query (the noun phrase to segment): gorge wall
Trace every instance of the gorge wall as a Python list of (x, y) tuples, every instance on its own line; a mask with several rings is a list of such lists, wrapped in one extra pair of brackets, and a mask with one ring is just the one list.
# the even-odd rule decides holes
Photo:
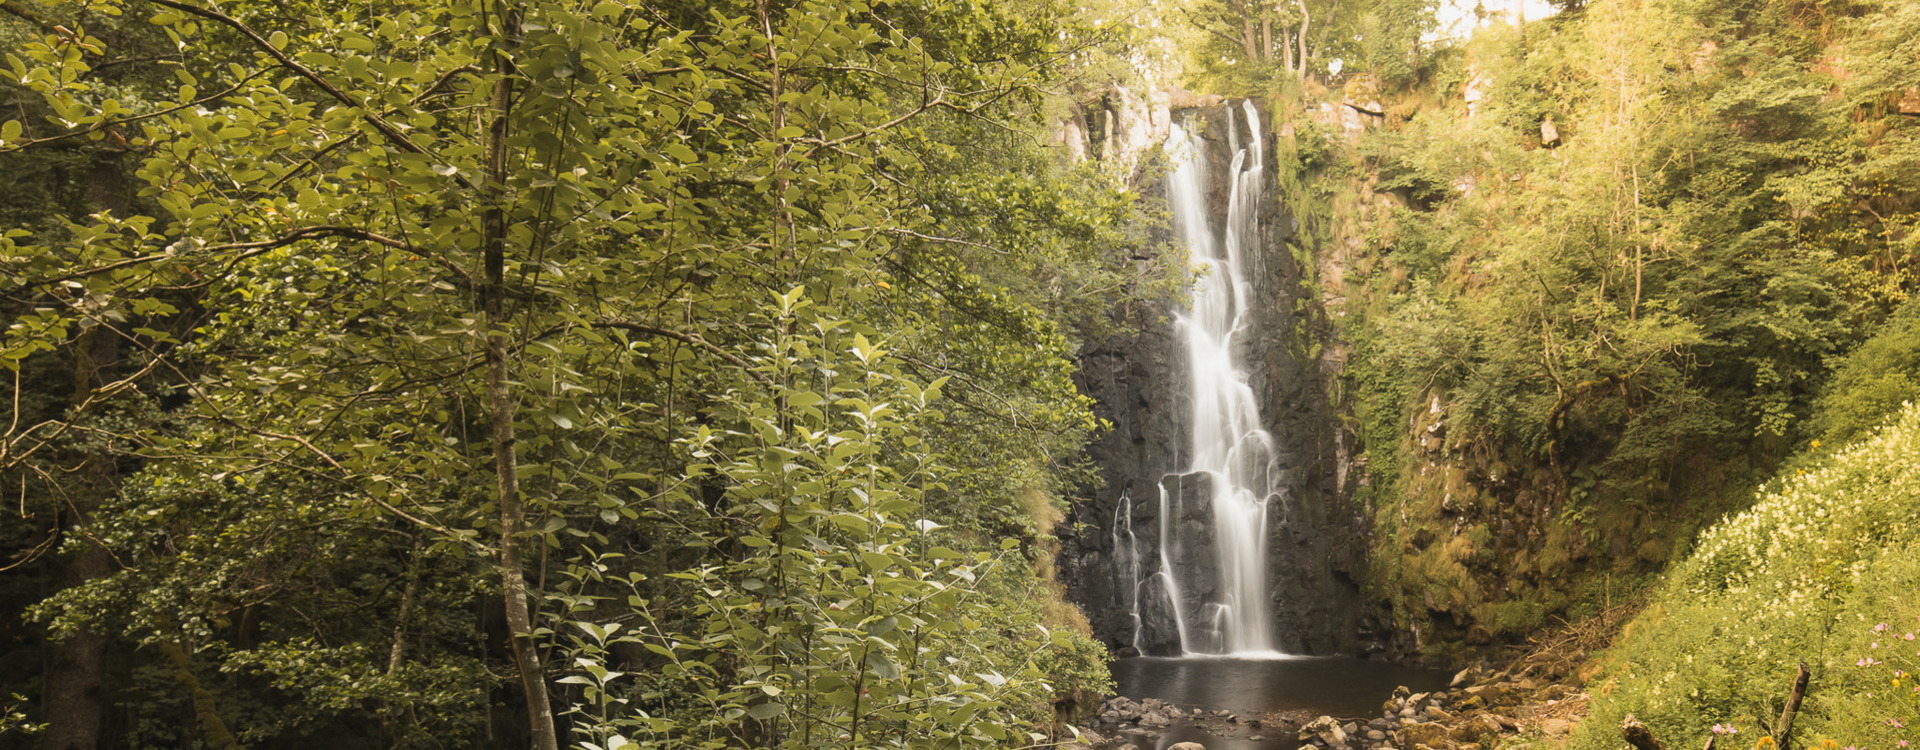
[[(1334, 365), (1318, 354), (1329, 327), (1289, 243), (1297, 241), (1286, 195), (1274, 188), (1270, 162), (1265, 203), (1260, 209), (1252, 272), (1255, 323), (1244, 337), (1242, 358), (1277, 452), (1275, 490), (1281, 502), (1269, 511), (1267, 572), (1276, 646), (1289, 654), (1370, 653), (1385, 650), (1387, 638), (1366, 611), (1359, 584), (1367, 568), (1366, 516), (1351, 503), (1342, 426), (1327, 398)], [(1211, 521), (1205, 485), (1197, 475), (1174, 474), (1186, 466), (1188, 387), (1183, 348), (1172, 324), (1173, 299), (1119, 309), (1130, 334), (1089, 343), (1080, 354), (1080, 388), (1097, 401), (1096, 412), (1113, 426), (1089, 451), (1099, 470), (1099, 482), (1083, 489), (1059, 535), (1063, 546), (1058, 562), (1071, 599), (1084, 609), (1097, 636), (1116, 649), (1136, 645), (1152, 655), (1179, 651), (1166, 598), (1152, 582), (1134, 593), (1127, 581), (1148, 579), (1160, 567), (1161, 483), (1184, 501), (1170, 505), (1171, 523), (1194, 531), (1166, 551), (1176, 569), (1202, 571), (1181, 582), (1181, 595), (1194, 602), (1208, 600), (1214, 551), (1205, 542)], [(1174, 116), (1208, 140), (1209, 173), (1228, 174), (1228, 118), (1225, 106), (1177, 111)], [(1142, 200), (1165, 203), (1164, 176), (1157, 175), (1141, 188)], [(1213, 179), (1208, 203), (1215, 212), (1225, 212), (1227, 180)], [(1142, 262), (1185, 264), (1184, 250), (1172, 246), (1164, 256)], [(1133, 597), (1139, 596), (1142, 629), (1136, 638)], [(1270, 131), (1291, 127), (1262, 116)]]

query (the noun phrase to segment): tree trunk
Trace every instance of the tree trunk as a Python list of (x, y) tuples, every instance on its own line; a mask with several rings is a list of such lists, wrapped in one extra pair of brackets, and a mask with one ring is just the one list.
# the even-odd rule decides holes
[(1302, 19), (1298, 36), (1298, 74), (1304, 80), (1307, 74), (1308, 64), (1308, 35), (1311, 19), (1305, 0), (1295, 0), (1302, 15)]
[[(45, 677), (43, 703), (48, 709), (49, 729), (40, 746), (48, 750), (94, 750), (102, 745), (102, 734), (109, 703), (106, 689), (107, 651), (111, 642), (105, 635), (81, 629), (53, 645)], [(75, 481), (61, 492), (67, 501), (61, 532), (78, 548), (69, 551), (56, 577), (62, 589), (74, 588), (111, 572), (111, 555), (87, 532), (94, 512), (118, 485), (115, 460), (103, 450), (81, 457), (79, 465), (70, 475)], [(97, 327), (81, 335), (74, 345), (73, 392), (71, 404), (79, 406), (101, 385), (111, 380), (119, 356), (118, 335)], [(67, 419), (78, 419), (79, 414), (68, 414)]]
[[(555, 722), (532, 624), (520, 537), (526, 522), (519, 492), (515, 427), (517, 401), (510, 392), (507, 345), (509, 322), (504, 310), (504, 258), (508, 226), (504, 203), (507, 162), (508, 117), (513, 101), (513, 63), (502, 53), (495, 54), (494, 71), (498, 77), (493, 89), (485, 138), (487, 158), (482, 219), (485, 284), (482, 291), (483, 315), (480, 328), (487, 366), (486, 383), (496, 477), (496, 497), (501, 526), (499, 555), (503, 597), (513, 659), (525, 694), (532, 746), (537, 750), (559, 750)], [(501, 35), (509, 39), (518, 33), (518, 16), (513, 10), (503, 10)]]

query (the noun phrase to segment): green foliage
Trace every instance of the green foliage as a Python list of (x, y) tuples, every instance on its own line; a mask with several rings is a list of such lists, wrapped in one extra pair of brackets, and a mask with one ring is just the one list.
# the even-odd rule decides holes
[[(1484, 33), (1462, 46), (1461, 75), (1433, 77), (1449, 87), (1387, 99), (1388, 111), (1414, 110), (1364, 135), (1355, 149), (1365, 168), (1339, 201), (1362, 251), (1347, 255), (1349, 300), (1336, 317), (1353, 347), (1345, 387), (1387, 401), (1355, 407), (1375, 502), (1377, 590), (1405, 624), (1444, 640), (1487, 642), (1526, 619), (1482, 592), (1518, 592), (1506, 601), (1539, 603), (1547, 617), (1580, 606), (1599, 580), (1644, 581), (1705, 522), (1734, 506), (1808, 434), (1809, 415), (1855, 406), (1815, 407), (1830, 367), (1914, 286), (1907, 228), (1918, 214), (1911, 190), (1913, 121), (1890, 108), (1911, 83), (1912, 60), (1886, 47), (1885, 37), (1919, 28), (1904, 5), (1867, 3), (1835, 8), (1821, 35), (1811, 33), (1791, 2), (1588, 3), (1579, 13)], [(1493, 528), (1502, 563), (1484, 565), (1420, 536), (1423, 529), (1465, 528), (1477, 523)], [(1895, 396), (1898, 375), (1861, 372), (1844, 391), (1865, 412)], [(1455, 599), (1439, 609), (1423, 600), (1431, 587)], [(1860, 354), (1885, 363), (1889, 349)], [(1845, 45), (1845, 74), (1832, 62)], [(1875, 50), (1856, 64), (1852, 49)]]
[[(119, 37), (80, 31), (31, 36), (7, 65), (47, 117), (0, 128), (0, 157), (18, 161), (57, 143), (125, 141), (136, 200), (107, 213), (20, 205), (48, 229), (0, 238), (0, 269), (15, 290), (0, 361), (26, 377), (94, 361), (89, 341), (113, 341), (104, 381), (8, 432), (3, 469), (33, 485), (37, 509), (79, 486), (56, 475), (54, 459), (84, 452), (118, 468), (65, 543), (111, 550), (120, 563), (32, 608), (53, 633), (99, 632), (142, 654), (178, 648), (188, 668), (140, 666), (132, 746), (184, 744), (196, 730), (177, 716), (220, 716), (250, 745), (479, 746), (525, 685), (550, 685), (584, 741), (606, 746), (617, 731), (651, 744), (900, 744), (941, 733), (964, 745), (1022, 744), (1047, 720), (1054, 672), (1099, 690), (1101, 649), (1073, 632), (1041, 576), (1049, 513), (1096, 424), (1070, 382), (1074, 328), (1152, 280), (1108, 251), (1142, 236), (1126, 193), (1101, 173), (1057, 171), (1032, 136), (1069, 18), (1056, 3), (840, 3), (532, 2), (511, 6), (454, 0), (133, 5), (98, 0), (72, 12), (126, 17), (174, 50), (145, 72), (167, 85), (120, 98), (97, 75)], [(530, 624), (514, 621), (523, 600), (544, 604)]]
[(1769, 731), (1800, 659), (1813, 667), (1812, 686), (1795, 727), (1796, 745), (1816, 746), (1818, 737), (1857, 747), (1890, 747), (1894, 741), (1920, 738), (1908, 725), (1916, 716), (1911, 677), (1897, 677), (1877, 662), (1913, 661), (1919, 648), (1903, 636), (1919, 627), (1920, 553), (1911, 540), (1920, 524), (1920, 486), (1914, 485), (1920, 410), (1909, 406), (1888, 428), (1848, 448), (1819, 457), (1763, 493), (1751, 509), (1722, 521), (1703, 535), (1694, 554), (1673, 569), (1650, 608), (1630, 626), (1622, 643), (1607, 658), (1607, 688), (1597, 691), (1592, 713), (1573, 740), (1576, 748), (1614, 747), (1619, 719), (1630, 712), (1648, 723), (1659, 737), (1680, 745), (1707, 736), (1709, 725), (1725, 723), (1758, 736)]
[(1920, 303), (1909, 300), (1873, 336), (1842, 359), (1815, 406), (1811, 427), (1826, 442), (1837, 447), (1859, 438), (1898, 414), (1902, 404), (1920, 399)]

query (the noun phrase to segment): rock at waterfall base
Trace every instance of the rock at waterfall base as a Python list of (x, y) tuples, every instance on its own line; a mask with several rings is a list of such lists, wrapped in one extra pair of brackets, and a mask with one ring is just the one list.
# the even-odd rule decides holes
[(1427, 722), (1403, 726), (1399, 731), (1399, 736), (1398, 740), (1401, 746), (1425, 745), (1436, 748), (1443, 747), (1445, 743), (1451, 739), (1451, 734), (1446, 726), (1433, 722)]
[(1311, 741), (1316, 739), (1327, 746), (1336, 748), (1345, 746), (1347, 742), (1347, 733), (1336, 720), (1329, 716), (1322, 715), (1301, 728), (1297, 736), (1300, 741), (1304, 742)]

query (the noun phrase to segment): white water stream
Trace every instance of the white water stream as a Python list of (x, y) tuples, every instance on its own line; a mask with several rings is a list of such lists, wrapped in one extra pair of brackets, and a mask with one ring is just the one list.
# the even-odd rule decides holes
[[(1279, 655), (1274, 643), (1267, 571), (1268, 510), (1276, 498), (1273, 480), (1274, 440), (1262, 426), (1258, 404), (1239, 353), (1254, 324), (1249, 263), (1258, 237), (1257, 214), (1262, 198), (1264, 152), (1258, 111), (1246, 101), (1242, 119), (1227, 107), (1230, 152), (1228, 204), (1222, 235), (1216, 238), (1207, 201), (1209, 180), (1204, 139), (1175, 123), (1166, 144), (1174, 166), (1167, 187), (1175, 230), (1186, 245), (1194, 271), (1191, 309), (1176, 311), (1176, 327), (1186, 346), (1190, 393), (1190, 462), (1183, 474), (1202, 473), (1210, 480), (1215, 581), (1212, 596), (1189, 619), (1178, 582), (1205, 579), (1177, 569), (1169, 552), (1179, 528), (1164, 481), (1161, 488), (1159, 545), (1162, 583), (1170, 599), (1183, 654)], [(1129, 550), (1136, 583), (1138, 579), (1138, 549)], [(1139, 595), (1132, 595), (1137, 629)], [(1242, 146), (1242, 125), (1248, 137)]]

